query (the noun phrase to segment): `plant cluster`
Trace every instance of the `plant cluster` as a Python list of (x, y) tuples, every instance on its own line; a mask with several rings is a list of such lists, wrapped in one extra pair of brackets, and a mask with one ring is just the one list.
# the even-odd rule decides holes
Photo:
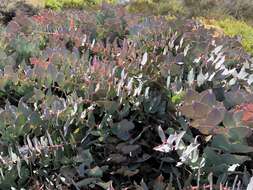
[(208, 25), (219, 29), (223, 33), (232, 37), (236, 37), (240, 38), (244, 48), (250, 53), (252, 54), (252, 29), (251, 25), (253, 20), (252, 9), (253, 5), (251, 1), (242, 1), (226, 0), (222, 1), (208, 0), (182, 0), (178, 1), (170, 0), (171, 1), (163, 0), (149, 0), (151, 1), (143, 0), (136, 0), (128, 4), (128, 8), (130, 12), (138, 13), (141, 12), (150, 15), (150, 14), (157, 15), (168, 15), (171, 17), (176, 16), (185, 18), (200, 17), (203, 22)]
[(221, 29), (224, 33), (226, 35), (233, 37), (237, 37), (241, 42), (245, 50), (252, 54), (253, 54), (253, 41), (252, 37), (253, 27), (242, 21), (232, 18), (228, 17), (228, 18), (220, 20), (210, 19), (202, 19), (202, 22), (210, 26), (217, 27)]
[(134, 0), (136, 1), (131, 1), (131, 2), (127, 4), (130, 12), (138, 13), (140, 12), (148, 14), (163, 15), (168, 15), (166, 14), (173, 15), (186, 15), (187, 10), (185, 6), (184, 7), (184, 2), (181, 0), (172, 0), (168, 1), (164, 0)]
[(104, 4), (99, 11), (67, 11), (61, 12), (43, 11), (35, 16), (18, 15), (5, 27), (1, 28), (0, 66), (0, 188), (5, 189), (19, 189), (29, 187), (33, 189), (125, 189), (186, 189), (192, 186), (199, 186), (207, 184), (241, 189), (252, 188), (251, 172), (253, 155), (252, 132), (253, 92), (252, 94), (253, 72), (251, 58), (236, 39), (217, 35), (214, 30), (208, 30), (197, 21), (189, 20), (168, 21), (167, 17), (146, 17), (130, 14), (121, 7)]
[[(94, 5), (99, 5), (103, 2), (100, 0), (44, 0), (44, 3), (45, 7), (50, 8), (56, 10), (60, 10), (64, 8), (76, 8), (80, 9), (90, 7), (94, 7)], [(116, 1), (113, 0), (108, 0), (108, 3), (112, 3)]]
[(209, 16), (214, 16), (217, 18), (222, 15), (224, 16), (229, 15), (234, 17), (234, 18), (246, 20), (252, 22), (253, 17), (252, 10), (252, 1), (248, 0), (220, 0), (222, 1), (214, 0), (184, 0), (185, 6), (189, 8), (189, 11), (190, 15), (195, 16), (204, 16), (207, 14), (211, 15)]
[(178, 15), (188, 17), (197, 17), (202, 16), (213, 17), (217, 18), (231, 16), (237, 19), (248, 20), (251, 24), (253, 20), (253, 13), (252, 15), (253, 9), (252, 11), (253, 4), (251, 0), (193, 0), (167, 0), (169, 1), (163, 0), (133, 0), (129, 4), (130, 11), (137, 12), (142, 12), (155, 14), (159, 15), (163, 14), (167, 14)]

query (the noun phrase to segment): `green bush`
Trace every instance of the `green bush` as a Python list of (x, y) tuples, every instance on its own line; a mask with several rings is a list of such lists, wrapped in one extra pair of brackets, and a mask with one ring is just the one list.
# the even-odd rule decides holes
[(232, 37), (236, 37), (237, 36), (241, 38), (241, 42), (246, 51), (247, 51), (252, 54), (253, 54), (253, 35), (252, 37), (253, 31), (253, 27), (248, 24), (245, 22), (238, 20), (234, 19), (230, 17), (231, 18), (227, 18), (220, 20), (214, 19), (210, 20), (210, 19), (205, 21), (212, 25), (221, 28), (224, 32), (224, 34)]
[[(63, 8), (82, 8), (97, 5), (102, 3), (102, 0), (45, 0), (45, 6), (49, 8), (59, 10)], [(113, 0), (108, 0), (107, 2), (111, 3), (116, 2)]]

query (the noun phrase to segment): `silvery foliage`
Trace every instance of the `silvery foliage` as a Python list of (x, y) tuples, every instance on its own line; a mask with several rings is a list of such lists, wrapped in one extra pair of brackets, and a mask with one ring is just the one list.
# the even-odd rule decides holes
[(184, 131), (183, 131), (179, 133), (170, 134), (168, 138), (166, 138), (165, 134), (160, 125), (158, 128), (158, 133), (160, 138), (163, 143), (161, 145), (154, 147), (154, 150), (165, 153), (169, 153), (172, 151), (176, 151), (180, 157), (180, 161), (176, 163), (178, 167), (184, 164), (188, 165), (194, 170), (204, 167), (205, 163), (205, 159), (199, 157), (199, 152), (198, 148), (200, 144), (197, 141), (198, 136), (193, 140), (195, 141), (189, 144), (191, 145), (186, 145), (183, 141), (182, 139), (186, 132)]

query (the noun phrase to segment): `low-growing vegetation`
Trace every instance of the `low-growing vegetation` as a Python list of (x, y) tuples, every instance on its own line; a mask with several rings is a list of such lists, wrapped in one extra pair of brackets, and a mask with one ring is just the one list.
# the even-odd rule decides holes
[[(60, 10), (64, 8), (76, 8), (80, 9), (84, 8), (93, 7), (97, 5), (99, 5), (103, 2), (100, 0), (44, 0), (44, 6), (53, 9)], [(111, 3), (115, 3), (115, 0), (109, 0), (106, 2)]]
[[(138, 189), (142, 190), (153, 189), (157, 190), (198, 189), (253, 189), (253, 143), (252, 139), (253, 115), (253, 65), (251, 55), (245, 51), (244, 46), (234, 35), (228, 36), (221, 34), (214, 28), (208, 28), (197, 20), (157, 14), (144, 14), (129, 12), (130, 6), (124, 6), (102, 3), (102, 6), (87, 10), (69, 9), (58, 11), (42, 10), (28, 16), (22, 11), (17, 11), (10, 20), (0, 27), (0, 145), (0, 189), (92, 189), (99, 190)], [(50, 7), (59, 10), (65, 7), (64, 1), (56, 1), (63, 4)], [(180, 14), (181, 3), (172, 8)]]
[(224, 33), (226, 35), (233, 37), (237, 37), (239, 41), (241, 41), (242, 44), (245, 50), (252, 54), (253, 54), (253, 36), (252, 38), (253, 31), (253, 27), (242, 21), (236, 20), (232, 18), (226, 18), (221, 20), (213, 19), (204, 19), (204, 23), (209, 24), (207, 25), (216, 27), (215, 26), (221, 29)]

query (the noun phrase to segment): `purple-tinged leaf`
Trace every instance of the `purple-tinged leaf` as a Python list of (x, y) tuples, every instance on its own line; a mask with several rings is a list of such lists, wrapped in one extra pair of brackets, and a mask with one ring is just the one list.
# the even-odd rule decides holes
[(214, 108), (208, 113), (206, 123), (207, 125), (211, 125), (215, 126), (219, 124), (223, 121), (224, 116), (224, 112), (222, 112), (218, 109), (216, 108)]

